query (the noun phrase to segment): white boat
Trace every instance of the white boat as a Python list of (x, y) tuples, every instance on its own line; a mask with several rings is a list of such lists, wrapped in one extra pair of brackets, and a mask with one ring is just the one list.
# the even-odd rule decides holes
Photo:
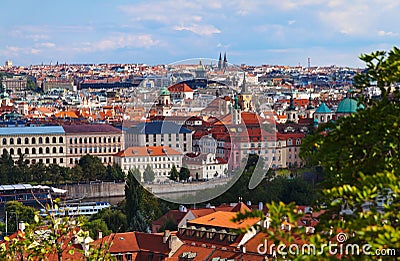
[(76, 216), (85, 215), (87, 216), (91, 215), (96, 214), (102, 209), (111, 207), (111, 204), (108, 202), (81, 202), (79, 203), (70, 203), (62, 205), (56, 209), (47, 210), (42, 208), (41, 210), (40, 208), (40, 214), (41, 216), (45, 216), (49, 214), (49, 213), (61, 216)]

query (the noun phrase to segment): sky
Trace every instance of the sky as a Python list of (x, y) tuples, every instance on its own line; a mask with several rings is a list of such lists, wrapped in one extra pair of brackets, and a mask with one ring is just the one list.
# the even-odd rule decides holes
[(377, 50), (389, 50), (400, 43), (400, 1), (392, 0), (222, 0), (149, 0), (145, 1), (111, 0), (71, 0), (65, 1), (43, 0), (37, 1), (23, 0), (2, 1), (0, 17), (0, 63), (10, 60), (16, 65), (68, 63), (124, 63), (169, 64), (183, 59), (200, 58), (218, 59), (220, 52), (226, 52), (229, 63), (254, 65), (271, 64), (296, 66), (297, 65), (307, 66), (307, 59), (310, 58), (311, 66), (328, 66), (333, 65), (355, 67), (363, 67), (364, 63), (357, 58), (363, 53), (370, 53)]

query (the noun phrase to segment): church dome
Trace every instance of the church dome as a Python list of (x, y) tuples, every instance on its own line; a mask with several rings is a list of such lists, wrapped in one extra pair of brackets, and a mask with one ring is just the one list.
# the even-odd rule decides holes
[(159, 91), (159, 95), (166, 96), (166, 95), (170, 95), (170, 93), (166, 87), (162, 87)]
[(315, 113), (325, 114), (329, 114), (332, 113), (332, 112), (327, 105), (323, 102), (316, 110)]
[(359, 106), (357, 100), (350, 98), (346, 97), (348, 98), (343, 99), (339, 104), (336, 113), (341, 113), (348, 114), (355, 113), (360, 109), (364, 109), (364, 107), (361, 103)]

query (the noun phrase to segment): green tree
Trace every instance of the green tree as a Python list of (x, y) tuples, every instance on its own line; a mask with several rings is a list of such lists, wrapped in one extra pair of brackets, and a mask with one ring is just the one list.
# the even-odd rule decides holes
[(103, 220), (106, 224), (108, 229), (115, 233), (128, 230), (127, 218), (125, 214), (120, 209), (104, 208), (98, 213), (94, 215), (90, 218), (90, 221), (94, 220), (99, 219)]
[(19, 222), (24, 222), (29, 221), (34, 219), (35, 213), (35, 209), (32, 207), (28, 206), (24, 206), (21, 202), (15, 201), (10, 201), (6, 203), (5, 208), (6, 213), (7, 211), (8, 219), (8, 232), (12, 232), (17, 231)]
[[(399, 91), (388, 88), (400, 81), (400, 52), (398, 48), (394, 48), (389, 52), (381, 51), (359, 56), (367, 65), (366, 71), (356, 77), (357, 87), (368, 87), (375, 81), (382, 92), (382, 96), (380, 100), (367, 101), (369, 106), (365, 109), (347, 117), (341, 118), (335, 122), (320, 127), (314, 135), (307, 137), (301, 150), (301, 155), (309, 164), (322, 166), (326, 178), (321, 184), (321, 199), (318, 203), (323, 206), (324, 214), (319, 217), (320, 222), (316, 228), (316, 233), (306, 238), (308, 242), (314, 244), (318, 250), (325, 244), (334, 240), (339, 232), (347, 234), (345, 244), (356, 244), (361, 247), (366, 244), (370, 245), (369, 252), (374, 254), (377, 249), (392, 249), (398, 257), (400, 246), (400, 224), (399, 220), (400, 206), (399, 144), (400, 132), (400, 112)], [(294, 204), (286, 205), (281, 202), (268, 205), (272, 225), (268, 232), (275, 242), (285, 241), (290, 242), (297, 236), (305, 235), (303, 230), (297, 228), (290, 233), (283, 233), (279, 228), (283, 217), (295, 227), (300, 216), (293, 213)], [(374, 260), (378, 259), (393, 260), (396, 256), (352, 255), (345, 253), (341, 256), (335, 256), (326, 251), (317, 258), (323, 260), (335, 260), (339, 258), (349, 260)], [(300, 260), (307, 258), (307, 256), (286, 256), (287, 259)], [(241, 220), (258, 214), (238, 215), (237, 220)], [(351, 210), (349, 214), (342, 212), (344, 206)]]
[(90, 237), (94, 239), (98, 239), (98, 235), (101, 230), (102, 235), (105, 236), (109, 235), (112, 231), (108, 228), (107, 223), (102, 219), (94, 219), (89, 221), (88, 221), (83, 225), (83, 229), (84, 229), (90, 232), (89, 233)]
[(112, 164), (114, 165), (107, 165), (106, 172), (106, 179), (111, 180), (125, 180), (125, 174), (122, 170), (120, 166), (116, 164)]
[(172, 181), (177, 181), (179, 177), (179, 174), (175, 166), (176, 165), (173, 165), (171, 170), (170, 172), (169, 179), (174, 180)]
[(184, 167), (181, 167), (181, 168), (179, 172), (179, 180), (182, 181), (186, 181), (188, 180), (190, 176), (190, 172), (188, 168)]
[(153, 170), (150, 165), (147, 165), (143, 173), (143, 179), (145, 183), (149, 183), (153, 182), (155, 178), (155, 174)]
[(144, 217), (143, 216), (141, 206), (141, 201), (143, 197), (143, 192), (144, 188), (140, 185), (139, 181), (134, 176), (140, 175), (140, 171), (136, 168), (133, 170), (129, 170), (127, 177), (125, 188), (126, 212), (127, 216), (128, 226), (135, 231), (148, 231), (148, 226)]
[(79, 165), (82, 169), (82, 171), (84, 179), (89, 180), (104, 179), (106, 175), (106, 169), (99, 158), (88, 154), (84, 156), (79, 160)]

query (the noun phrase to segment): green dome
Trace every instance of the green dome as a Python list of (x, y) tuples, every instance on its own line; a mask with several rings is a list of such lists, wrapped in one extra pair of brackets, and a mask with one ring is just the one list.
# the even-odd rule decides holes
[(327, 105), (323, 102), (316, 110), (315, 113), (326, 114), (332, 113), (332, 112)]
[(164, 95), (162, 96), (170, 95), (170, 93), (166, 87), (162, 87), (159, 91), (159, 95)]
[(364, 107), (361, 103), (359, 106), (357, 100), (350, 98), (344, 98), (339, 104), (336, 113), (341, 113), (348, 114), (355, 113), (360, 109), (364, 109)]

